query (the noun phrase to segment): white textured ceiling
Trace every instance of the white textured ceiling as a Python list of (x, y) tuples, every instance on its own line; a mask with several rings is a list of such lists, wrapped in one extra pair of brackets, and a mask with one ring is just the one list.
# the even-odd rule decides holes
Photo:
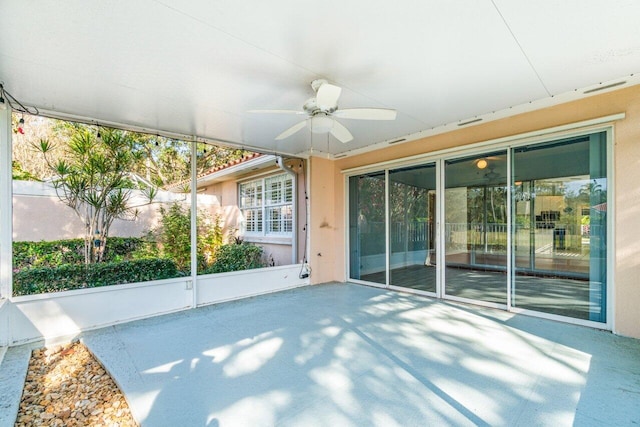
[[(478, 116), (485, 120), (582, 96), (583, 90), (619, 80), (637, 85), (640, 67), (640, 0), (464, 0), (446, 1), (424, 0), (383, 1), (367, 0), (329, 0), (318, 2), (303, 0), (242, 1), (234, 0), (159, 0), (51, 1), (0, 0), (0, 78), (6, 89), (23, 102), (57, 114), (79, 116), (102, 122), (201, 137), (280, 153), (301, 154), (315, 152), (347, 153), (429, 131), (450, 128)], [(248, 114), (251, 109), (301, 109), (305, 100), (313, 95), (309, 82), (322, 77), (343, 88), (340, 108), (379, 107), (398, 109), (398, 119), (392, 122), (342, 120), (356, 138), (347, 144), (305, 130), (283, 141), (274, 141), (275, 136), (300, 120), (302, 116)]]

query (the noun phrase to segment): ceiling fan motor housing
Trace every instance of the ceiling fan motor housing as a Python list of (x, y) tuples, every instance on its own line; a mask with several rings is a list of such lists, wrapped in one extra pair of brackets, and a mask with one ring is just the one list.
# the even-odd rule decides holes
[(331, 117), (324, 113), (317, 113), (311, 117), (309, 121), (312, 133), (321, 134), (329, 132), (333, 127), (334, 121)]
[(304, 103), (303, 108), (304, 111), (311, 116), (320, 113), (327, 113), (331, 114), (337, 110), (337, 105), (332, 108), (323, 110), (317, 106), (317, 100), (315, 97), (309, 99)]

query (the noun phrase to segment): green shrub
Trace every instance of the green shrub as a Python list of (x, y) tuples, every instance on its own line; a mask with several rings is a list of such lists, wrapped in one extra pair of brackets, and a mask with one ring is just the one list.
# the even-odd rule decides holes
[(159, 240), (161, 244), (161, 251), (164, 257), (174, 260), (180, 270), (189, 271), (190, 267), (190, 252), (191, 248), (190, 231), (190, 211), (176, 202), (167, 209), (160, 207), (159, 211), (161, 215), (161, 227), (159, 231)]
[(108, 237), (107, 239), (104, 257), (104, 262), (112, 262), (121, 259), (129, 260), (133, 258), (132, 254), (149, 243), (138, 237)]
[(266, 265), (262, 260), (263, 251), (261, 247), (247, 243), (234, 244), (221, 245), (216, 254), (216, 259), (212, 265), (204, 270), (203, 274), (228, 272), (245, 270), (265, 267)]
[[(160, 226), (151, 233), (157, 236), (159, 247), (159, 252), (163, 257), (172, 259), (176, 262), (178, 269), (188, 274), (190, 273), (191, 253), (191, 209), (175, 202), (168, 208), (161, 207), (159, 211), (161, 215)], [(205, 210), (197, 211), (196, 219), (197, 233), (197, 248), (198, 268), (199, 272), (207, 267), (216, 256), (217, 251), (223, 241), (223, 229), (221, 215), (216, 215), (213, 219)]]
[(21, 270), (26, 268), (47, 266), (48, 267), (54, 267), (63, 264), (84, 264), (84, 241), (81, 239), (67, 239), (69, 240), (47, 241), (34, 242), (26, 241), (19, 241), (13, 242), (13, 266), (14, 270)]
[[(19, 241), (13, 242), (13, 269), (19, 271), (26, 268), (39, 267), (57, 267), (64, 264), (84, 264), (85, 260), (84, 253), (84, 239), (67, 239), (66, 240), (46, 241), (33, 242), (29, 241)], [(132, 254), (148, 244), (140, 238), (134, 237), (110, 237), (107, 241), (104, 257), (105, 262), (109, 262), (133, 258)]]
[(38, 267), (16, 272), (13, 277), (13, 290), (14, 296), (54, 292), (75, 289), (96, 287), (164, 279), (181, 276), (174, 261), (166, 259), (144, 259), (140, 260), (92, 264), (87, 265), (81, 264), (69, 264), (56, 267)]

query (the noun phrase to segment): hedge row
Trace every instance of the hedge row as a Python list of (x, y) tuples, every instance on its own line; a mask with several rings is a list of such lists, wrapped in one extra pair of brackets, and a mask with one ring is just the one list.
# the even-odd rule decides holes
[(39, 267), (27, 269), (13, 274), (13, 290), (14, 296), (35, 294), (68, 290), (157, 280), (177, 277), (183, 275), (177, 268), (175, 263), (168, 259), (140, 259), (142, 260), (125, 261), (84, 265), (62, 265), (58, 267)]
[(215, 260), (211, 266), (203, 270), (201, 274), (217, 273), (237, 271), (259, 268), (267, 266), (262, 261), (263, 249), (256, 245), (245, 243), (239, 244), (227, 244), (220, 247), (216, 253)]
[[(65, 240), (32, 242), (30, 241), (19, 241), (13, 242), (13, 266), (14, 270), (22, 270), (26, 268), (39, 267), (56, 267), (65, 264), (84, 264), (84, 239), (67, 239)], [(111, 262), (129, 258), (134, 252), (142, 248), (147, 243), (140, 238), (134, 237), (109, 237), (107, 241), (104, 257), (104, 262)]]

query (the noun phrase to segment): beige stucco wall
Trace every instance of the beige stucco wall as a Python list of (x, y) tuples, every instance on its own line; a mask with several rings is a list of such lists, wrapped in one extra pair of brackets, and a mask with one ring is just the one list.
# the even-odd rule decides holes
[(309, 261), (312, 271), (311, 280), (313, 284), (335, 281), (344, 281), (344, 270), (345, 254), (344, 231), (345, 217), (343, 200), (344, 191), (342, 183), (343, 178), (336, 168), (336, 163), (325, 159), (313, 157), (310, 161), (310, 221), (309, 225), (310, 239)]
[[(14, 241), (50, 241), (62, 239), (82, 238), (85, 232), (84, 225), (73, 209), (66, 205), (57, 197), (54, 188), (45, 183), (26, 181), (13, 181), (12, 209), (13, 207), (12, 237)], [(174, 202), (179, 202), (189, 206), (189, 195), (161, 192), (151, 204), (140, 193), (134, 192), (130, 201), (131, 206), (137, 206), (138, 214), (136, 218), (131, 220), (116, 219), (111, 226), (109, 235), (113, 237), (140, 237), (157, 226), (161, 217), (159, 210), (162, 206), (167, 207)], [(203, 206), (216, 205), (217, 201), (214, 197), (199, 195), (199, 203)]]
[(345, 182), (342, 170), (470, 144), (571, 124), (619, 113), (625, 113), (625, 118), (616, 122), (614, 128), (615, 221), (614, 300), (614, 331), (620, 334), (640, 338), (640, 246), (640, 166), (640, 85), (599, 95), (584, 99), (438, 135), (335, 161), (316, 158), (311, 159), (311, 239), (310, 256), (313, 284), (334, 280), (345, 281), (345, 236), (344, 225), (346, 213), (344, 200)]
[[(83, 223), (73, 210), (54, 197), (13, 196), (13, 241), (50, 241), (63, 239), (82, 238), (85, 232)], [(158, 211), (160, 204), (146, 205), (139, 208), (140, 213), (137, 219), (131, 221), (115, 220), (110, 230), (110, 237), (140, 237), (157, 225), (160, 217)]]
[[(278, 167), (274, 166), (265, 170), (260, 170), (260, 175), (256, 176), (254, 171), (233, 179), (208, 185), (200, 189), (204, 194), (215, 196), (219, 202), (219, 206), (213, 206), (209, 208), (211, 215), (220, 214), (222, 218), (225, 238), (231, 233), (237, 236), (241, 220), (241, 212), (238, 206), (238, 182), (271, 175), (283, 173)], [(285, 160), (285, 164), (297, 174), (296, 182), (298, 207), (297, 208), (297, 223), (298, 237), (296, 262), (301, 262), (304, 255), (304, 247), (306, 236), (305, 230), (307, 212), (305, 196), (305, 187), (306, 183), (305, 174), (305, 161), (296, 159)], [(263, 247), (266, 261), (272, 262), (277, 266), (293, 264), (291, 241), (276, 243), (267, 239), (259, 239), (245, 238), (246, 241), (251, 242)]]

